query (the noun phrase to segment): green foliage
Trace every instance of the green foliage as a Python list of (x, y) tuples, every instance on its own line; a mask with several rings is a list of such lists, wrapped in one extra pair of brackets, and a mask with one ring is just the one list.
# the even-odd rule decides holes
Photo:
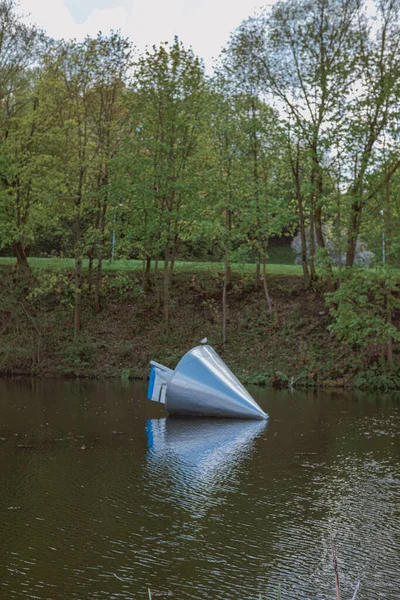
[(334, 322), (328, 327), (331, 332), (341, 343), (361, 349), (360, 359), (365, 362), (385, 353), (384, 347), (391, 339), (397, 343), (400, 339), (400, 332), (395, 323), (392, 322), (392, 312), (400, 307), (400, 280), (397, 272), (390, 269), (355, 271), (348, 272), (337, 291), (325, 295)]
[(75, 372), (78, 376), (83, 368), (90, 366), (98, 347), (88, 336), (82, 334), (75, 339), (75, 340), (60, 351), (61, 363), (60, 371)]
[(73, 305), (73, 289), (71, 277), (63, 272), (44, 269), (43, 270), (39, 270), (27, 296), (27, 300), (34, 301), (45, 301), (49, 303), (55, 301), (70, 307)]
[(370, 365), (368, 369), (359, 371), (355, 376), (353, 383), (354, 387), (369, 391), (380, 390), (386, 392), (388, 392), (399, 389), (400, 375), (400, 367), (396, 364), (389, 372), (387, 369), (387, 364), (383, 361), (379, 361), (378, 364)]
[[(399, 121), (400, 33), (396, 3), (377, 2), (372, 16), (355, 0), (283, 0), (266, 13), (246, 22), (235, 32), (214, 76), (207, 79), (201, 59), (177, 39), (145, 51), (134, 62), (132, 45), (118, 33), (54, 44), (20, 19), (13, 0), (0, 2), (0, 87), (2, 91), (0, 123), (0, 247), (12, 251), (31, 277), (19, 276), (19, 296), (9, 293), (16, 306), (5, 308), (4, 335), (15, 336), (15, 347), (22, 348), (22, 329), (30, 340), (31, 364), (41, 363), (43, 330), (60, 314), (74, 308), (74, 331), (78, 346), (66, 351), (75, 366), (90, 364), (91, 342), (80, 337), (82, 311), (105, 309), (104, 299), (126, 298), (143, 309), (152, 296), (157, 314), (162, 303), (168, 329), (168, 307), (178, 309), (182, 301), (170, 287), (172, 271), (213, 274), (212, 295), (192, 279), (201, 310), (216, 324), (235, 328), (229, 316), (229, 301), (257, 290), (254, 262), (269, 304), (268, 317), (261, 300), (260, 319), (243, 320), (257, 338), (278, 333), (284, 343), (291, 343), (296, 320), (280, 318), (292, 290), (273, 287), (278, 299), (271, 302), (268, 290), (271, 274), (298, 275), (303, 269), (294, 264), (290, 248), (273, 249), (272, 243), (298, 231), (305, 271), (312, 268), (312, 289), (317, 293), (340, 278), (341, 288), (327, 296), (333, 321), (329, 327), (335, 343), (359, 356), (353, 367), (378, 365), (379, 376), (384, 377), (382, 357), (387, 356), (388, 368), (397, 359), (399, 294), (397, 273), (393, 270), (400, 256), (400, 192)], [(375, 263), (388, 267), (379, 271), (351, 271), (360, 236), (375, 254)], [(310, 382), (325, 374), (318, 361), (322, 351), (319, 340), (303, 341)], [(30, 250), (66, 258), (26, 260)], [(260, 368), (260, 382), (274, 376)], [(212, 262), (181, 262), (179, 258), (204, 259)], [(292, 375), (280, 377), (282, 385), (291, 385)], [(319, 328), (315, 314), (307, 326)], [(176, 348), (167, 360), (175, 362)]]
[(121, 370), (121, 382), (126, 383), (131, 380), (134, 379), (135, 375), (134, 371), (133, 369), (125, 368)]
[(142, 287), (138, 284), (136, 280), (127, 274), (119, 274), (112, 277), (107, 277), (106, 282), (107, 288), (117, 290), (120, 295), (131, 294), (133, 297), (138, 299), (144, 296), (144, 291)]

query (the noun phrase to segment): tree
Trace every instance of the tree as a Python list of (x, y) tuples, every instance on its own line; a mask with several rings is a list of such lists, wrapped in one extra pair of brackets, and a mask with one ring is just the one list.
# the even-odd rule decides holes
[(75, 300), (74, 333), (75, 338), (81, 327), (81, 314), (83, 281), (82, 272), (82, 262), (85, 255), (89, 255), (91, 275), (93, 256), (97, 257), (97, 274), (95, 286), (95, 309), (100, 311), (100, 287), (103, 252), (110, 201), (109, 194), (111, 163), (120, 143), (126, 117), (121, 96), (126, 84), (125, 80), (130, 62), (130, 45), (116, 33), (104, 38), (99, 34), (96, 39), (87, 38), (83, 43), (64, 42), (55, 48), (46, 62), (46, 91), (49, 111), (53, 116), (53, 125), (56, 129), (59, 143), (57, 153), (59, 171), (62, 176), (58, 192), (61, 211), (69, 221), (72, 227), (75, 265)]
[[(89, 284), (91, 280), (92, 267), (94, 255), (97, 259), (95, 286), (95, 309), (98, 313), (101, 308), (101, 286), (102, 264), (105, 251), (107, 217), (110, 209), (114, 215), (118, 204), (118, 198), (112, 203), (113, 197), (111, 193), (112, 177), (112, 163), (130, 130), (129, 115), (126, 105), (126, 93), (129, 70), (132, 66), (132, 56), (133, 50), (129, 42), (118, 34), (113, 33), (108, 37), (104, 37), (100, 34), (94, 39), (86, 39), (86, 45), (90, 50), (90, 65), (93, 81), (91, 85), (89, 102), (90, 118), (94, 124), (92, 133), (95, 146), (94, 161), (93, 167), (94, 173), (92, 196), (93, 203), (91, 224), (87, 233), (89, 262)], [(91, 236), (91, 246), (88, 240)]]
[[(354, 262), (356, 245), (361, 226), (363, 210), (367, 197), (365, 196), (366, 176), (373, 163), (377, 146), (382, 142), (386, 131), (391, 128), (398, 118), (399, 81), (400, 73), (400, 36), (399, 17), (400, 5), (398, 0), (380, 0), (377, 4), (373, 22), (369, 23), (369, 35), (364, 37), (360, 50), (360, 66), (357, 92), (345, 141), (349, 150), (346, 162), (351, 165), (352, 179), (348, 188), (351, 200), (347, 238), (346, 266), (351, 267)], [(396, 158), (388, 170), (396, 166)]]
[(135, 214), (146, 221), (143, 233), (150, 236), (150, 242), (141, 243), (147, 259), (150, 253), (154, 250), (157, 263), (161, 252), (164, 258), (163, 298), (165, 325), (169, 330), (169, 288), (175, 260), (181, 240), (191, 222), (199, 196), (196, 172), (194, 166), (202, 124), (205, 83), (203, 66), (191, 50), (186, 50), (177, 38), (172, 45), (164, 44), (145, 53), (138, 61), (136, 73), (136, 83), (132, 115), (135, 124), (130, 145), (134, 160), (139, 161), (141, 171), (131, 183), (132, 195), (132, 208)]
[[(251, 60), (258, 77), (264, 83), (265, 91), (278, 99), (301, 145), (308, 150), (310, 164), (309, 175), (309, 223), (311, 245), (315, 236), (319, 248), (324, 249), (325, 243), (322, 226), (323, 216), (323, 168), (332, 139), (340, 134), (342, 111), (351, 91), (360, 37), (358, 15), (358, 2), (343, 0), (320, 0), (316, 2), (288, 0), (274, 6), (270, 14), (245, 22), (232, 39), (230, 52), (236, 61)], [(314, 248), (311, 248), (310, 259), (311, 276), (315, 279)], [(300, 215), (305, 206), (299, 206)], [(292, 161), (292, 167), (296, 166), (296, 160)], [(292, 172), (296, 177), (296, 169)]]
[(26, 254), (26, 245), (32, 234), (29, 221), (32, 204), (39, 199), (33, 188), (32, 175), (35, 171), (34, 165), (38, 151), (38, 138), (41, 120), (43, 116), (39, 109), (39, 103), (35, 81), (38, 75), (38, 69), (35, 65), (40, 35), (37, 29), (23, 24), (16, 14), (16, 7), (13, 0), (0, 0), (0, 158), (0, 210), (2, 217), (2, 227), (0, 231), (0, 245), (11, 244), (16, 257), (18, 266), (25, 270), (29, 269)]
[(222, 297), (222, 342), (224, 346), (227, 339), (227, 295), (228, 287), (231, 281), (230, 251), (234, 234), (232, 218), (238, 209), (241, 168), (240, 155), (240, 144), (239, 140), (241, 133), (238, 126), (238, 119), (234, 97), (229, 92), (229, 83), (222, 73), (217, 73), (214, 84), (210, 114), (210, 131), (214, 168), (210, 171), (209, 190), (215, 209), (214, 213), (218, 219), (214, 222), (219, 231), (219, 235), (222, 239), (224, 251), (224, 275)]

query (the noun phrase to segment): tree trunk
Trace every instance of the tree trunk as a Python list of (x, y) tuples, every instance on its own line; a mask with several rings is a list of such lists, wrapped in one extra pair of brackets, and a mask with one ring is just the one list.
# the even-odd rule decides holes
[(98, 264), (96, 269), (95, 288), (95, 303), (94, 301), (95, 308), (95, 312), (97, 313), (101, 312), (102, 308), (101, 301), (101, 291), (102, 269), (102, 259), (101, 250), (98, 253)]
[(31, 273), (30, 267), (27, 258), (25, 247), (21, 240), (17, 240), (19, 241), (14, 241), (12, 245), (13, 247), (14, 254), (17, 260), (17, 268), (22, 272)]
[(75, 265), (75, 282), (74, 305), (74, 340), (77, 337), (81, 328), (81, 317), (82, 295), (82, 248), (81, 215), (82, 194), (84, 178), (84, 169), (82, 165), (79, 172), (79, 177), (77, 198), (75, 204), (75, 214), (73, 224), (74, 243)]
[(261, 261), (260, 252), (258, 252), (257, 255), (257, 259), (255, 273), (255, 287), (257, 288), (259, 287), (261, 270)]
[(392, 264), (391, 241), (391, 223), (390, 190), (390, 173), (387, 171), (385, 178), (385, 195), (384, 218), (384, 230), (382, 243), (384, 246), (383, 251), (385, 254), (385, 259), (388, 265)]
[(256, 265), (256, 269), (254, 275), (254, 284), (256, 287), (257, 289), (260, 284), (261, 268), (261, 264), (260, 253), (258, 253)]
[(317, 281), (317, 275), (315, 265), (315, 251), (314, 228), (314, 216), (313, 209), (311, 209), (310, 214), (310, 223), (309, 227), (310, 237), (310, 255), (309, 259), (311, 275), (311, 281)]
[[(387, 351), (387, 363), (390, 370), (392, 369), (393, 359), (393, 340), (392, 336), (388, 336)], [(392, 325), (392, 311), (391, 304), (389, 296), (389, 292), (387, 295), (387, 325)]]
[(305, 223), (303, 199), (301, 191), (300, 178), (299, 158), (298, 154), (299, 150), (297, 147), (297, 153), (295, 161), (292, 161), (292, 172), (294, 177), (295, 183), (296, 198), (297, 202), (299, 217), (300, 238), (301, 244), (301, 257), (303, 273), (303, 278), (305, 286), (308, 287), (310, 280), (310, 275), (308, 267), (307, 253), (306, 227)]
[(314, 217), (315, 231), (318, 248), (325, 249), (326, 246), (323, 234), (322, 225), (322, 210), (320, 206), (319, 207), (317, 206), (315, 210)]
[(322, 204), (321, 206), (323, 187), (323, 183), (322, 176), (320, 172), (320, 168), (316, 156), (316, 150), (314, 150), (314, 164), (313, 168), (315, 172), (313, 177), (315, 185), (315, 192), (313, 204), (314, 206), (314, 219), (315, 231), (318, 248), (325, 249), (326, 247), (323, 231), (322, 224)]
[(75, 217), (73, 225), (74, 239), (75, 269), (75, 281), (74, 304), (74, 339), (77, 337), (81, 328), (81, 322), (82, 288), (82, 264), (81, 241), (81, 228), (79, 212)]
[(270, 317), (272, 317), (272, 306), (271, 297), (270, 297), (267, 283), (266, 270), (266, 248), (264, 252), (263, 251), (262, 270), (263, 286), (268, 306), (268, 309)]
[(316, 190), (316, 186), (317, 168), (315, 162), (315, 154), (313, 157), (313, 165), (311, 170), (310, 189), (311, 187), (310, 198), (310, 223), (309, 227), (310, 235), (310, 256), (309, 263), (310, 261), (311, 280), (317, 280), (317, 276), (315, 264), (315, 250), (316, 252), (314, 235), (315, 233), (315, 221), (316, 203), (315, 201), (317, 193)]
[(173, 272), (178, 249), (178, 245), (177, 240), (175, 240), (172, 250), (170, 258), (170, 279), (172, 279)]
[(142, 287), (145, 291), (149, 289), (150, 287), (150, 279), (151, 263), (151, 259), (152, 258), (148, 257), (143, 261), (142, 276)]
[(348, 238), (346, 256), (346, 268), (352, 268), (355, 260), (356, 248), (361, 221), (362, 211), (362, 205), (361, 201), (356, 201), (352, 203), (350, 219), (348, 234)]
[(304, 214), (303, 203), (302, 198), (300, 193), (298, 196), (299, 223), (300, 232), (301, 250), (301, 257), (303, 273), (303, 279), (306, 287), (308, 286), (310, 281), (310, 275), (308, 267), (307, 254), (307, 248), (306, 231)]
[(145, 288), (145, 275), (146, 263), (145, 259), (142, 259), (142, 269), (141, 271), (142, 285), (143, 291)]
[[(225, 214), (225, 223), (226, 233), (229, 237), (230, 235), (231, 229), (232, 227), (231, 216), (231, 211), (228, 209), (226, 209)], [(230, 285), (231, 281), (231, 266), (229, 260), (229, 254), (228, 256), (228, 261), (226, 265), (225, 266), (225, 271), (226, 283), (227, 287)], [(226, 253), (228, 250), (226, 246), (226, 248)], [(226, 261), (226, 256), (225, 259)]]
[(93, 247), (88, 253), (89, 260), (88, 271), (88, 289), (90, 293), (92, 292), (93, 278), (93, 252), (94, 254)]
[(169, 333), (169, 260), (170, 252), (169, 243), (167, 243), (165, 249), (164, 266), (163, 289), (164, 314), (165, 325), (167, 333)]
[(75, 262), (75, 297), (74, 320), (74, 338), (76, 338), (81, 328), (81, 315), (82, 293), (81, 287), (82, 281), (82, 257), (76, 257)]
[(101, 294), (102, 274), (103, 247), (104, 245), (104, 236), (106, 219), (107, 205), (107, 199), (105, 199), (102, 206), (100, 220), (100, 233), (101, 231), (100, 239), (97, 245), (97, 257), (98, 263), (96, 271), (95, 290), (95, 312), (98, 313), (102, 310)]
[(225, 346), (227, 339), (226, 325), (227, 317), (227, 291), (228, 281), (230, 281), (230, 269), (229, 264), (228, 243), (226, 242), (225, 246), (224, 269), (223, 291), (222, 300), (222, 340), (223, 346)]
[(158, 281), (158, 271), (159, 257), (157, 254), (155, 258), (154, 271), (154, 279), (156, 294), (156, 301), (157, 311), (159, 311), (161, 302), (160, 295), (160, 291)]

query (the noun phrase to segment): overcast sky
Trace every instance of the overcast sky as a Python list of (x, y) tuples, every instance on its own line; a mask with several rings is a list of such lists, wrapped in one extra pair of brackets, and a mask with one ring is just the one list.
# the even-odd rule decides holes
[(135, 45), (140, 49), (165, 41), (172, 41), (176, 34), (186, 46), (192, 46), (196, 54), (203, 58), (209, 71), (211, 69), (213, 57), (217, 57), (229, 38), (230, 33), (246, 18), (252, 14), (263, 4), (263, 0), (44, 0), (19, 0), (21, 12), (31, 14), (31, 20), (46, 30), (53, 38), (75, 38), (80, 40), (87, 35), (95, 35), (100, 30), (104, 33), (114, 30), (120, 29), (124, 35), (129, 36)]

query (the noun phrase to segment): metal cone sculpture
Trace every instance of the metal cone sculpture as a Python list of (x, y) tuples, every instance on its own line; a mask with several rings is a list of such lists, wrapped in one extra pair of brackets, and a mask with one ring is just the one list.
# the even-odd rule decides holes
[(185, 354), (173, 371), (152, 361), (152, 370), (150, 376), (148, 395), (150, 399), (165, 403), (167, 411), (171, 414), (259, 419), (267, 419), (268, 415), (263, 411), (210, 345), (202, 345), (194, 348)]

